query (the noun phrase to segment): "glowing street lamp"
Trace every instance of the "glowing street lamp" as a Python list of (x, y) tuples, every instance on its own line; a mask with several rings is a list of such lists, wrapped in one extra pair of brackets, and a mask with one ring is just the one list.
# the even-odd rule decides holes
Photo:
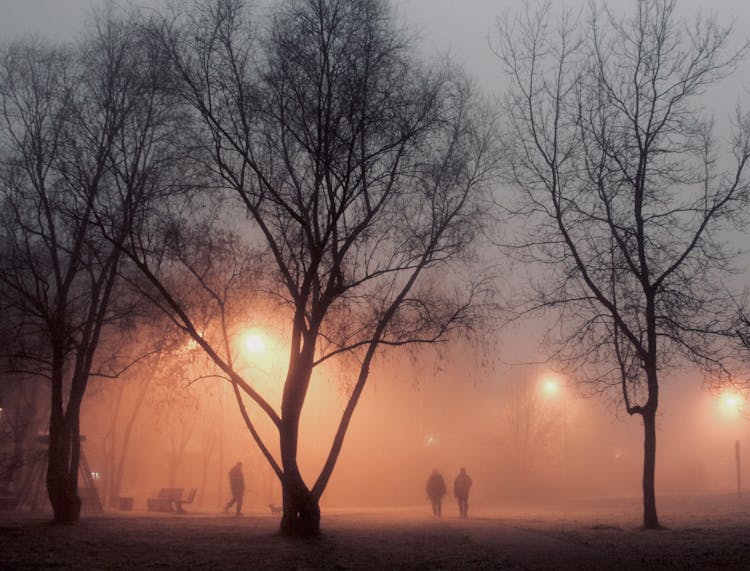
[(280, 380), (283, 367), (282, 361), (285, 349), (282, 341), (272, 328), (252, 325), (236, 332), (233, 339), (234, 350), (237, 354), (238, 360), (237, 366), (253, 372), (248, 379), (250, 383), (269, 391), (268, 396), (275, 395), (282, 384)]
[[(719, 396), (719, 406), (722, 413), (726, 416), (734, 418), (739, 416), (743, 409), (745, 404), (745, 400), (743, 396), (740, 392), (729, 389), (722, 392)], [(738, 497), (742, 498), (741, 481), (741, 469), (740, 446), (740, 442), (737, 438), (735, 441), (735, 459), (736, 467), (737, 489)]]
[(738, 416), (744, 405), (744, 399), (740, 393), (732, 390), (727, 390), (720, 394), (719, 401), (720, 407), (723, 413), (730, 416)]
[(247, 352), (251, 354), (259, 354), (264, 352), (266, 348), (266, 344), (262, 335), (256, 331), (250, 331), (245, 336), (243, 345)]
[(562, 382), (557, 376), (545, 376), (541, 382), (541, 389), (544, 395), (550, 399), (558, 398), (558, 394), (562, 397), (563, 411), (563, 478), (566, 484), (567, 482), (568, 444), (568, 428), (567, 395)]
[(546, 377), (542, 382), (542, 390), (547, 397), (554, 397), (561, 392), (560, 383), (559, 379), (556, 377)]
[[(260, 356), (266, 352), (266, 337), (259, 329), (250, 329), (243, 330), (238, 332), (234, 338), (234, 343), (236, 350), (250, 356)], [(221, 414), (219, 421), (220, 431), (219, 460), (218, 464), (219, 468), (218, 486), (217, 497), (220, 505), (222, 505), (224, 496), (224, 476), (225, 472), (224, 459), (224, 444), (226, 429), (226, 415)], [(226, 398), (226, 384), (222, 383), (219, 398), (219, 407), (223, 412)]]

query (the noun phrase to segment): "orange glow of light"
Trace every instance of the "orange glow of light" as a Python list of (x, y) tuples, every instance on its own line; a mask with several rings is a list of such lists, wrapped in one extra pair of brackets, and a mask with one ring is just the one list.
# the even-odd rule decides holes
[(251, 331), (245, 334), (243, 342), (244, 347), (249, 354), (259, 354), (265, 352), (266, 348), (266, 343), (262, 334), (257, 331)]
[(549, 376), (543, 379), (541, 383), (541, 389), (546, 397), (553, 397), (557, 395), (561, 390), (561, 381), (557, 377)]
[(720, 405), (723, 412), (728, 415), (733, 415), (738, 414), (741, 409), (743, 408), (744, 402), (743, 396), (738, 392), (731, 390), (727, 390), (720, 394), (719, 401)]

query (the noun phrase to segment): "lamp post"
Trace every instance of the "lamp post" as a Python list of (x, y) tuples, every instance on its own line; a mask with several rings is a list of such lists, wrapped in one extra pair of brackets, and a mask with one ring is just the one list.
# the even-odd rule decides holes
[[(739, 416), (741, 411), (744, 406), (744, 398), (739, 392), (732, 390), (726, 390), (720, 396), (720, 406), (724, 415), (734, 419)], [(742, 498), (741, 477), (741, 452), (739, 439), (735, 439), (734, 445), (735, 459), (737, 493), (738, 497)]]
[(562, 385), (562, 381), (557, 376), (551, 376), (543, 379), (542, 384), (542, 390), (545, 396), (551, 399), (561, 395), (562, 400), (563, 414), (563, 487), (567, 490), (568, 468), (568, 427), (567, 392)]
[(740, 444), (739, 440), (735, 440), (735, 451), (736, 467), (737, 485), (737, 489), (738, 497), (740, 498), (742, 497), (741, 482), (741, 475), (740, 452)]

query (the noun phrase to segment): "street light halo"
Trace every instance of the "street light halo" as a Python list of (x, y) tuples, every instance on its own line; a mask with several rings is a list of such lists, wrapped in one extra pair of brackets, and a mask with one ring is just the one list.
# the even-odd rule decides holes
[(259, 354), (265, 352), (266, 348), (266, 342), (263, 335), (258, 330), (251, 330), (244, 335), (243, 344), (246, 351), (252, 354)]
[(743, 408), (744, 402), (743, 396), (738, 392), (734, 390), (726, 390), (720, 394), (720, 403), (722, 408), (726, 414), (736, 414)]
[(542, 378), (541, 384), (541, 388), (545, 395), (549, 397), (555, 396), (562, 390), (561, 383), (560, 379), (556, 376), (552, 375), (548, 375)]

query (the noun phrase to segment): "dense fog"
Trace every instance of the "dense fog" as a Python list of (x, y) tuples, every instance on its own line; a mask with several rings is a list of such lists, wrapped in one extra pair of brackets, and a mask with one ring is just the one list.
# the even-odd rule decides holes
[[(337, 468), (321, 502), (322, 509), (428, 505), (424, 485), (431, 470), (438, 469), (450, 487), (461, 466), (473, 477), (471, 506), (497, 508), (523, 501), (639, 495), (642, 460), (642, 429), (637, 419), (629, 418), (612, 398), (579, 395), (575, 387), (543, 366), (506, 364), (483, 347), (462, 345), (411, 355), (388, 353), (377, 363), (349, 430)], [(184, 379), (152, 379), (132, 424), (119, 496), (134, 498), (135, 509), (146, 509), (146, 500), (163, 487), (198, 488), (194, 509), (219, 512), (229, 496), (227, 471), (238, 461), (243, 461), (246, 486), (245, 506), (249, 511), (266, 511), (269, 504), (281, 505), (281, 486), (245, 426), (228, 382), (213, 378), (192, 381), (188, 373)], [(734, 440), (747, 441), (748, 422), (722, 397), (701, 390), (700, 379), (673, 379), (665, 388), (664, 406), (659, 418), (659, 453), (657, 465), (657, 490), (660, 494), (731, 493), (737, 491)], [(111, 459), (122, 454), (124, 437), (146, 378), (97, 381), (85, 402), (82, 418), (83, 447), (104, 503), (115, 506), (119, 498), (108, 498), (113, 478)], [(302, 418), (300, 465), (308, 486), (316, 478), (326, 454), (348, 390), (345, 370), (315, 377)], [(247, 358), (259, 386), (278, 407), (284, 346), (267, 334), (262, 346), (252, 349)], [(263, 435), (278, 459), (278, 445), (268, 425)], [(164, 383), (177, 382), (183, 390), (165, 393)], [(258, 409), (248, 408), (252, 418), (264, 427)]]

